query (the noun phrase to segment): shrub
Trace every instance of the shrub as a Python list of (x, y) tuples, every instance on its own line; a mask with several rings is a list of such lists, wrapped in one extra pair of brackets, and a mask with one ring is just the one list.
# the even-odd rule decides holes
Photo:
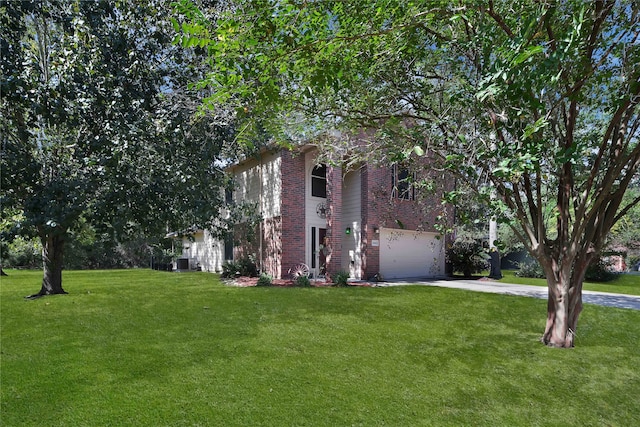
[(36, 269), (37, 268), (42, 268), (42, 247), (38, 238), (30, 238), (18, 237), (6, 246), (3, 246), (2, 260), (1, 261), (3, 267)]
[(230, 261), (225, 261), (222, 265), (222, 270), (221, 277), (224, 278), (233, 278), (239, 275), (238, 272), (239, 270), (238, 265), (236, 262), (229, 260)]
[(238, 262), (239, 268), (239, 272), (241, 276), (254, 277), (258, 276), (258, 270), (257, 265), (253, 256), (247, 256), (249, 257), (241, 258)]
[(348, 282), (349, 274), (348, 272), (340, 270), (342, 271), (339, 271), (333, 275), (333, 281), (336, 286), (347, 286)]
[(585, 276), (585, 280), (597, 282), (607, 282), (612, 280), (616, 278), (618, 274), (611, 270), (611, 265), (607, 261), (602, 258), (598, 258), (597, 261), (592, 262), (587, 269)]
[(480, 241), (469, 236), (461, 236), (456, 239), (447, 252), (447, 259), (451, 266), (454, 272), (462, 272), (465, 277), (469, 277), (474, 273), (478, 273), (488, 268), (488, 264), (487, 260), (488, 256), (485, 252)]
[[(584, 280), (596, 282), (605, 282), (610, 281), (616, 278), (617, 274), (611, 271), (610, 266), (606, 261), (601, 258), (592, 263), (587, 269)], [(519, 265), (520, 270), (515, 273), (517, 277), (538, 278), (544, 278), (546, 277), (541, 267), (537, 261), (531, 261), (533, 262), (521, 263)]]
[(252, 257), (248, 257), (233, 261), (225, 261), (222, 266), (221, 278), (233, 278), (239, 276), (254, 277), (258, 276), (258, 270), (255, 262)]
[(295, 279), (296, 285), (296, 286), (303, 287), (310, 287), (311, 285), (310, 279), (306, 276), (303, 275), (299, 276)]
[(536, 260), (527, 262), (519, 263), (518, 262), (519, 270), (514, 274), (519, 277), (532, 278), (544, 278), (546, 277), (541, 267)]
[(257, 282), (257, 286), (271, 286), (272, 284), (272, 277), (269, 275), (265, 273), (261, 273), (259, 278)]

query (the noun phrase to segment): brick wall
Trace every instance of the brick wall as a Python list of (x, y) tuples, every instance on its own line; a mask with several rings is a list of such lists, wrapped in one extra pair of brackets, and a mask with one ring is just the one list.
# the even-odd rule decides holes
[(361, 192), (362, 232), (362, 277), (365, 279), (371, 279), (380, 270), (379, 246), (373, 246), (372, 241), (377, 239), (379, 242), (380, 235), (374, 232), (374, 227), (380, 227), (379, 210), (380, 201), (377, 197), (382, 197), (377, 190), (381, 183), (383, 176), (379, 169), (375, 170), (369, 166), (362, 167), (361, 184)]
[(331, 251), (329, 256), (327, 256), (327, 271), (330, 276), (341, 270), (348, 270), (348, 266), (342, 266), (342, 239), (344, 231), (342, 224), (342, 168), (337, 167), (327, 166), (327, 235), (328, 241)]
[(305, 262), (305, 156), (282, 149), (282, 158), (281, 175), (282, 183), (281, 216), (281, 233), (282, 239), (281, 254), (281, 273), (279, 277), (286, 276), (289, 269), (298, 263)]
[(276, 278), (282, 277), (282, 222), (281, 217), (275, 217), (264, 220), (263, 225), (263, 264), (262, 268), (264, 272)]

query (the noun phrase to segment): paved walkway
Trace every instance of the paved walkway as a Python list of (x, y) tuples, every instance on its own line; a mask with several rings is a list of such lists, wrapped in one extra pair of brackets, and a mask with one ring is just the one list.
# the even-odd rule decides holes
[[(538, 286), (509, 284), (490, 280), (467, 280), (425, 279), (404, 279), (380, 283), (376, 283), (375, 286), (384, 286), (417, 285), (444, 287), (462, 289), (489, 293), (493, 293), (523, 296), (547, 299), (547, 288)], [(640, 296), (583, 290), (583, 302), (589, 304), (597, 304), (597, 305), (640, 310)]]

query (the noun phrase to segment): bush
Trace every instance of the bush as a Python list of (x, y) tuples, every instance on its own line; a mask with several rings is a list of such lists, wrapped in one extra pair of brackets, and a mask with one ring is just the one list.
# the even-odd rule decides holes
[(240, 275), (238, 273), (239, 270), (238, 265), (236, 262), (229, 260), (230, 261), (226, 261), (222, 264), (222, 268), (221, 277), (224, 278), (233, 278)]
[(601, 258), (598, 259), (598, 260), (591, 263), (587, 269), (585, 276), (585, 280), (596, 282), (607, 282), (612, 280), (616, 278), (618, 274), (611, 270), (611, 266), (608, 262)]
[[(600, 282), (605, 282), (610, 281), (616, 278), (617, 274), (611, 271), (610, 266), (606, 261), (601, 258), (592, 263), (587, 269), (585, 276), (585, 281)], [(514, 274), (519, 277), (534, 278), (544, 278), (546, 277), (541, 267), (537, 261), (525, 263), (519, 263), (519, 270)]]
[(519, 270), (514, 274), (519, 277), (532, 278), (544, 278), (546, 277), (541, 267), (538, 262), (534, 260), (535, 261), (526, 262), (522, 263), (518, 263)]
[(299, 276), (295, 279), (296, 285), (296, 286), (303, 287), (310, 287), (311, 285), (310, 279), (306, 276), (303, 275)]
[(462, 272), (465, 277), (470, 277), (473, 273), (478, 273), (488, 268), (488, 264), (487, 260), (488, 256), (485, 252), (480, 241), (469, 236), (459, 236), (454, 242), (447, 252), (447, 260), (451, 265), (453, 272)]
[(339, 271), (333, 275), (333, 281), (336, 286), (347, 286), (348, 283), (349, 273), (345, 272), (347, 271)]
[(271, 286), (272, 284), (272, 277), (269, 275), (265, 273), (262, 273), (259, 278), (256, 286)]
[(240, 276), (250, 277), (254, 277), (258, 276), (258, 271), (257, 266), (255, 262), (252, 257), (248, 257), (233, 261), (225, 261), (222, 266), (221, 278), (234, 278)]
[(18, 268), (26, 268), (31, 269), (42, 268), (42, 247), (38, 238), (30, 238), (18, 237), (7, 245), (2, 254), (2, 263), (3, 267)]
[(239, 272), (241, 276), (254, 277), (258, 276), (258, 269), (255, 259), (251, 256), (245, 258), (241, 258), (238, 262), (239, 266)]

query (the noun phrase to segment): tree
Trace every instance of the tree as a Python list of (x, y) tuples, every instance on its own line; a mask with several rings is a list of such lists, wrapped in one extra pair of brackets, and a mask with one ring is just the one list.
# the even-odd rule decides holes
[[(549, 346), (572, 347), (582, 304), (582, 284), (587, 267), (602, 249), (608, 232), (640, 199), (636, 198), (623, 203), (625, 191), (638, 172), (640, 157), (638, 105), (640, 98), (640, 8), (638, 2), (625, 0), (544, 2), (518, 1), (459, 2), (431, 1), (414, 2), (386, 1), (293, 2), (239, 1), (224, 17), (213, 22), (202, 18), (188, 1), (183, 0), (178, 9), (185, 23), (183, 39), (207, 47), (212, 72), (200, 84), (215, 89), (215, 97), (204, 100), (209, 106), (221, 101), (235, 103), (238, 120), (269, 120), (271, 132), (286, 137), (297, 122), (300, 130), (336, 128), (370, 131), (371, 139), (366, 155), (394, 152), (412, 156), (428, 153), (439, 160), (439, 165), (468, 184), (502, 222), (511, 226), (530, 254), (541, 263), (546, 275), (549, 291), (547, 321), (542, 341)], [(456, 203), (456, 192), (447, 194), (446, 200)]]
[(165, 235), (169, 228), (179, 230), (191, 226), (206, 226), (215, 220), (222, 202), (223, 175), (216, 163), (233, 131), (223, 112), (195, 116), (199, 97), (186, 90), (187, 81), (202, 77), (201, 68), (191, 62), (194, 52), (176, 48), (172, 43), (172, 29), (165, 2), (94, 1), (35, 1), (0, 2), (1, 63), (0, 109), (2, 207), (22, 211), (21, 221), (12, 225), (24, 232), (34, 232), (42, 242), (44, 271), (42, 286), (36, 296), (65, 293), (62, 284), (64, 246), (71, 231), (85, 220), (100, 232), (122, 239), (142, 232)]

